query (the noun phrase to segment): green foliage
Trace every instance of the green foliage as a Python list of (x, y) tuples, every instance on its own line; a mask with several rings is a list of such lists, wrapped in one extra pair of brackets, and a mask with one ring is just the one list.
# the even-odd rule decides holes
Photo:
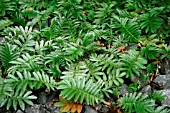
[(136, 95), (136, 91), (135, 93), (126, 94), (125, 96), (120, 99), (120, 106), (126, 111), (130, 113), (134, 112), (139, 113), (145, 113), (150, 112), (152, 111), (152, 107), (156, 104), (155, 103), (153, 100), (149, 100), (145, 99), (149, 96), (145, 95), (143, 96), (141, 93), (137, 94)]
[(15, 8), (15, 4), (16, 0), (12, 1), (8, 0), (1, 0), (0, 3), (0, 16), (5, 16), (6, 15), (8, 11), (13, 11)]
[(41, 60), (39, 59), (42, 57), (38, 56), (30, 56), (27, 52), (26, 54), (22, 54), (21, 57), (18, 58), (14, 61), (9, 62), (15, 66), (11, 66), (9, 70), (7, 71), (11, 72), (15, 72), (17, 70), (21, 70), (25, 69), (31, 71), (32, 70), (36, 71), (39, 70), (40, 66), (39, 68), (38, 64), (42, 64)]
[(153, 75), (150, 73), (146, 73), (148, 74), (142, 74), (140, 77), (142, 81), (148, 81), (148, 79)]
[(42, 20), (43, 21), (44, 21), (48, 19), (50, 14), (52, 13), (53, 9), (53, 7), (50, 7), (46, 10), (40, 12), (42, 13), (38, 13), (40, 14), (31, 21), (27, 23), (27, 26), (32, 26), (36, 24), (36, 23), (40, 24)]
[(145, 0), (138, 1), (134, 0), (127, 0), (126, 8), (127, 7), (129, 9), (133, 9), (137, 10), (142, 9), (142, 8), (147, 6), (149, 3), (149, 1)]
[(160, 53), (162, 53), (161, 59), (165, 58), (166, 57), (170, 59), (170, 46), (167, 46), (163, 45), (163, 46)]
[(2, 30), (6, 27), (12, 24), (13, 24), (13, 22), (7, 19), (5, 20), (0, 20), (0, 30)]
[[(0, 0), (0, 38), (4, 40), (0, 44), (0, 62), (3, 66), (0, 66), (0, 105), (9, 109), (12, 107), (16, 110), (20, 106), (23, 111), (26, 104), (33, 105), (32, 99), (36, 99), (36, 97), (30, 93), (39, 89), (51, 91), (51, 90), (59, 92), (62, 97), (70, 106), (65, 105), (63, 109), (67, 111), (70, 110), (76, 111), (74, 106), (80, 104), (82, 110), (82, 106), (86, 104), (91, 105), (101, 102), (116, 109), (120, 107), (121, 112), (130, 112), (143, 113), (147, 112), (156, 113), (169, 111), (163, 106), (159, 106), (153, 101), (163, 100), (161, 94), (155, 92), (148, 97), (140, 94), (134, 93), (127, 94), (121, 98), (120, 103), (116, 100), (114, 106), (112, 106), (104, 100), (106, 96), (110, 101), (111, 95), (115, 95), (119, 99), (120, 94), (119, 90), (123, 83), (128, 83), (131, 92), (136, 92), (141, 87), (139, 81), (133, 81), (133, 77), (142, 78), (143, 82), (148, 82), (151, 76), (159, 71), (159, 64), (166, 59), (170, 59), (170, 47), (169, 43), (170, 27), (170, 20), (169, 16), (170, 12), (170, 5), (168, 0), (123, 0), (125, 1), (117, 0), (57, 0)], [(77, 112), (81, 112), (80, 108), (77, 108)]]
[(5, 95), (10, 95), (11, 94), (13, 90), (12, 89), (11, 84), (8, 84), (5, 79), (4, 79), (0, 77), (0, 93), (1, 91), (0, 96), (0, 101), (4, 101), (2, 100), (7, 96)]
[(111, 55), (107, 54), (103, 54), (99, 55), (95, 54), (93, 54), (90, 56), (90, 60), (94, 62), (96, 62), (97, 65), (102, 66), (102, 71), (106, 70), (107, 75), (108, 74), (112, 74), (112, 73), (114, 69), (115, 67), (116, 69), (116, 62), (117, 64), (116, 59), (113, 58), (115, 57), (112, 53)]
[(0, 93), (1, 91), (0, 96), (0, 107), (4, 106), (6, 103), (6, 107), (7, 111), (12, 105), (14, 109), (17, 110), (17, 105), (19, 105), (23, 111), (25, 108), (25, 103), (30, 104), (28, 105), (33, 105), (32, 101), (30, 100), (35, 99), (37, 98), (37, 97), (33, 95), (30, 94), (33, 92), (24, 90), (20, 91), (22, 90), (17, 90), (20, 89), (23, 86), (21, 85), (19, 86), (20, 88), (19, 87), (15, 92), (12, 87), (11, 82), (8, 81), (8, 80), (1, 78), (0, 79)]
[(74, 101), (75, 102), (79, 100), (81, 104), (82, 103), (85, 101), (87, 105), (94, 105), (96, 103), (100, 103), (98, 102), (103, 100), (103, 95), (101, 94), (101, 90), (102, 84), (103, 84), (101, 80), (95, 83), (94, 84), (92, 80), (86, 80), (86, 78), (84, 77), (80, 78), (76, 77), (76, 78), (65, 79), (58, 83), (58, 89), (62, 89), (61, 93), (60, 94), (63, 98), (67, 98), (68, 100), (73, 99)]
[(117, 2), (109, 2), (108, 4), (106, 3), (102, 3), (100, 8), (97, 8), (97, 10), (94, 17), (96, 18), (94, 21), (94, 23), (101, 24), (103, 24), (103, 26), (107, 27), (109, 23), (110, 24), (112, 20), (111, 16), (112, 18), (112, 9), (116, 3)]
[(87, 61), (82, 61), (76, 64), (70, 63), (72, 64), (68, 65), (68, 68), (65, 68), (69, 71), (63, 71), (64, 76), (61, 77), (62, 79), (67, 78), (81, 76), (81, 77), (84, 76), (87, 78), (92, 78), (94, 81), (95, 79), (100, 80), (101, 78), (100, 76), (105, 74), (99, 70), (102, 68), (98, 67), (92, 63)]
[(134, 93), (126, 94), (122, 97), (120, 99), (120, 107), (122, 107), (126, 112), (131, 113), (158, 113), (160, 112), (167, 113), (169, 112), (168, 108), (165, 107), (167, 106), (161, 106), (157, 107), (155, 103), (156, 100), (158, 99), (162, 100), (163, 98), (161, 97), (163, 97), (161, 93), (162, 92), (153, 92), (155, 93), (151, 96), (146, 95), (142, 95), (142, 93), (138, 93), (138, 95), (135, 91)]
[(156, 108), (154, 112), (153, 110), (153, 113), (166, 113), (170, 112), (170, 110), (167, 110), (169, 109), (164, 107), (166, 106), (160, 106)]
[(137, 22), (136, 23), (136, 19), (129, 20), (128, 18), (119, 18), (118, 16), (114, 16), (115, 22), (115, 24), (111, 27), (116, 28), (121, 32), (121, 36), (125, 38), (125, 40), (127, 40), (133, 42), (140, 42), (139, 38), (141, 33), (141, 32), (140, 28)]
[[(44, 86), (46, 86), (48, 90), (53, 89), (51, 90), (55, 90), (56, 86), (56, 83), (54, 79), (52, 78), (54, 77), (50, 77), (45, 74), (44, 74), (43, 70), (41, 73), (40, 71), (31, 73), (25, 70), (24, 69), (23, 73), (21, 73), (18, 71), (15, 72), (17, 73), (9, 74), (8, 73), (7, 80), (5, 80), (9, 82), (13, 85), (12, 87), (18, 90), (20, 90), (25, 91), (29, 85), (30, 90), (31, 89), (38, 89)], [(22, 85), (22, 89), (21, 87)]]
[(147, 34), (150, 30), (151, 33), (156, 33), (156, 31), (158, 31), (161, 27), (162, 23), (163, 25), (163, 20), (160, 16), (159, 18), (159, 14), (164, 10), (164, 7), (163, 7), (156, 8), (158, 7), (154, 8), (147, 13), (142, 15), (140, 19), (141, 23), (140, 25), (143, 30), (145, 27), (145, 31)]
[(30, 91), (24, 92), (20, 92), (16, 91), (14, 94), (14, 92), (9, 95), (9, 96), (2, 100), (4, 101), (1, 101), (1, 106), (4, 106), (2, 105), (7, 104), (6, 109), (7, 107), (7, 111), (12, 105), (14, 109), (17, 110), (17, 105), (19, 104), (20, 107), (23, 111), (25, 108), (25, 103), (30, 104), (28, 105), (33, 105), (32, 101), (30, 100), (38, 98), (37, 97), (29, 94), (33, 93)]
[(125, 81), (121, 78), (126, 75), (125, 74), (127, 73), (123, 72), (121, 74), (119, 69), (114, 69), (112, 72), (112, 74), (110, 74), (106, 77), (105, 75), (103, 78), (105, 82), (105, 85), (109, 87), (112, 87), (114, 83), (116, 86), (119, 86), (123, 84), (124, 82)]
[(138, 91), (141, 87), (141, 86), (140, 82), (135, 82), (132, 84), (130, 84), (128, 88), (130, 92), (137, 92), (137, 89)]
[(158, 57), (159, 53), (159, 48), (156, 47), (151, 45), (147, 45), (147, 46), (142, 48), (141, 53), (142, 51), (142, 56), (144, 56), (146, 58), (150, 59), (154, 59)]
[(155, 62), (153, 62), (147, 65), (147, 71), (150, 72), (154, 72), (157, 68), (156, 62), (157, 64), (156, 60)]
[(140, 74), (140, 70), (143, 69), (147, 68), (144, 66), (147, 62), (147, 60), (141, 57), (140, 53), (136, 51), (131, 50), (127, 53), (129, 54), (123, 54), (119, 57), (123, 58), (121, 60), (121, 70), (126, 72), (126, 77), (131, 77), (132, 79), (135, 74), (138, 75)]
[(155, 100), (156, 101), (160, 101), (164, 100), (165, 97), (161, 94), (163, 93), (159, 91), (155, 91), (157, 92), (154, 92), (149, 95), (150, 97), (151, 98)]
[(5, 46), (3, 48), (2, 46), (0, 52), (0, 56), (2, 63), (2, 64), (4, 67), (4, 68), (8, 69), (11, 65), (11, 63), (10, 62), (16, 59), (18, 54), (16, 54), (18, 53), (14, 51), (16, 48), (16, 46), (11, 45), (8, 43), (7, 43), (3, 45)]

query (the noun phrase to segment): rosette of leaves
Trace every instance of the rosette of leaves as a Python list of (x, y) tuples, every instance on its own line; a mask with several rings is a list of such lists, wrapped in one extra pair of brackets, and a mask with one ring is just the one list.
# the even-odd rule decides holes
[(77, 100), (80, 104), (85, 103), (88, 105), (94, 105), (95, 103), (99, 103), (101, 100), (101, 102), (105, 102), (103, 98), (103, 94), (101, 92), (101, 88), (103, 85), (103, 81), (101, 80), (95, 83), (90, 79), (88, 80), (84, 77), (76, 77), (74, 78), (64, 79), (59, 82), (58, 85), (57, 89), (61, 90), (60, 96), (61, 96), (65, 99), (70, 100), (74, 100), (72, 101), (77, 102)]
[(120, 67), (121, 65), (120, 69), (121, 71), (126, 72), (126, 77), (134, 78), (133, 77), (135, 76), (133, 75), (138, 75), (139, 77), (141, 69), (146, 69), (145, 64), (147, 64), (147, 60), (142, 57), (138, 51), (133, 50), (129, 50), (128, 53), (129, 54), (124, 54), (120, 55), (121, 58)]

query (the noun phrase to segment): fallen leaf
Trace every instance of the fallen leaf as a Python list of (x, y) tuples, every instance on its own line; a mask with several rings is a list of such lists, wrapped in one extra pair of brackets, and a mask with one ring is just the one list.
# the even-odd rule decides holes
[(80, 113), (81, 113), (82, 109), (82, 105), (80, 103), (77, 107), (77, 112)]

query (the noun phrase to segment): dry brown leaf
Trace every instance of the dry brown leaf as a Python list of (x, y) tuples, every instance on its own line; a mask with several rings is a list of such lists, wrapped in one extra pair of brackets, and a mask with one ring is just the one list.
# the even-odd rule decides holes
[(121, 51), (123, 53), (127, 53), (126, 49), (125, 51), (125, 46), (121, 46), (117, 48), (116, 49), (116, 50)]
[(86, 16), (86, 12), (83, 11), (82, 14)]
[(75, 112), (78, 111), (76, 112), (81, 113), (83, 106), (83, 104), (80, 104), (78, 100), (77, 102), (69, 101), (62, 98), (64, 97), (60, 96), (59, 97), (64, 103), (65, 101), (65, 105), (61, 107), (60, 111), (63, 112), (69, 112), (67, 111)]
[(150, 81), (154, 81), (153, 80), (155, 76), (155, 74), (152, 74), (151, 78), (150, 76)]
[(62, 99), (62, 96), (59, 96), (59, 99)]
[(125, 49), (125, 46), (121, 46), (117, 48), (116, 49), (120, 51)]
[(120, 51), (123, 53), (127, 53), (127, 51), (123, 49), (123, 50)]
[(62, 112), (67, 112), (72, 108), (74, 104), (67, 104), (64, 108), (63, 106)]
[(122, 113), (120, 109), (121, 108), (117, 109), (117, 113)]
[(77, 106), (77, 112), (80, 113), (81, 113), (82, 109), (83, 106), (80, 104)]
[(76, 109), (76, 104), (73, 104), (72, 109), (71, 107), (71, 112), (76, 112), (77, 108)]

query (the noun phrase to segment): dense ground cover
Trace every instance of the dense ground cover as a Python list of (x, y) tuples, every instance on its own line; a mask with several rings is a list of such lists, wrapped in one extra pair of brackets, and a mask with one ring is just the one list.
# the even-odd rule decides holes
[[(163, 74), (170, 74), (162, 64), (170, 61), (170, 0), (91, 0), (0, 0), (0, 35), (2, 40), (0, 44), (0, 60), (1, 64), (0, 69), (0, 106), (4, 109), (16, 110), (20, 109), (24, 111), (27, 105), (33, 105), (37, 103), (37, 92), (42, 91), (50, 94), (57, 91), (59, 101), (55, 102), (55, 106), (60, 107), (60, 112), (84, 112), (84, 106), (90, 106), (97, 109), (96, 111), (101, 112), (97, 105), (105, 106), (109, 110), (106, 112), (121, 113), (169, 113), (169, 107), (161, 103), (165, 98), (159, 90), (165, 87), (153, 82), (156, 76)], [(145, 86), (149, 86), (152, 91), (141, 92)], [(125, 85), (127, 88), (122, 89)]]

